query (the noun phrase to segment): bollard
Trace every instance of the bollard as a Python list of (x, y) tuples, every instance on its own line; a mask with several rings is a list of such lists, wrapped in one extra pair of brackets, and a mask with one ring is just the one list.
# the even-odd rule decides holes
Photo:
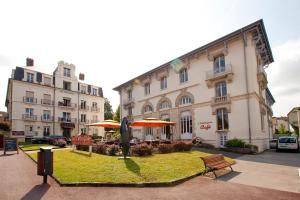
[(43, 183), (46, 184), (47, 182), (47, 177), (48, 175), (52, 175), (53, 171), (53, 152), (51, 152), (52, 147), (41, 147), (40, 150), (40, 152), (38, 152), (38, 158), (37, 173), (38, 175), (43, 176)]

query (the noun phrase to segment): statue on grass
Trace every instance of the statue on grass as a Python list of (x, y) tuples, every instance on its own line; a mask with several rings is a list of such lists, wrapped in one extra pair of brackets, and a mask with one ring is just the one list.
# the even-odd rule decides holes
[(121, 136), (121, 140), (122, 148), (123, 158), (126, 159), (127, 155), (128, 157), (130, 146), (130, 141), (128, 127), (128, 121), (126, 117), (125, 117), (122, 119), (120, 132)]

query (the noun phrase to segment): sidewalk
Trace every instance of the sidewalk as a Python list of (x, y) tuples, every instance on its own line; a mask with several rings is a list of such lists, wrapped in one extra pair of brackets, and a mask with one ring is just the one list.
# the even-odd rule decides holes
[(204, 199), (208, 200), (212, 199), (216, 200), (237, 199), (241, 199), (245, 200), (250, 199), (258, 199), (262, 200), (273, 199), (271, 200), (282, 199), (286, 200), (291, 199), (300, 200), (300, 194), (243, 185), (239, 184), (213, 180), (203, 177), (197, 177), (184, 183), (174, 187), (154, 188), (129, 188), (107, 187), (61, 187), (51, 178), (48, 179), (49, 185), (42, 185), (42, 177), (36, 175), (36, 164), (25, 155), (21, 150), (19, 154), (4, 156), (2, 150), (0, 152), (0, 199), (3, 200), (28, 199), (32, 200), (39, 199), (117, 199), (182, 199), (188, 200), (191, 199)]

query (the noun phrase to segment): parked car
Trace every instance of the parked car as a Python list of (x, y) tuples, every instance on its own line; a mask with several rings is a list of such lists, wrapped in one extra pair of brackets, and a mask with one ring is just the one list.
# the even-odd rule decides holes
[(48, 139), (43, 137), (40, 138), (36, 137), (37, 138), (32, 138), (31, 141), (32, 144), (48, 144)]
[(54, 135), (56, 136), (49, 136), (47, 137), (48, 141), (49, 144), (54, 145), (55, 141), (59, 139), (61, 139), (65, 140), (67, 144), (70, 144), (71, 142), (72, 141), (67, 138), (63, 136), (58, 136)]
[(273, 139), (271, 140), (270, 141), (270, 149), (276, 149), (277, 145), (277, 143), (278, 139)]
[(281, 138), (280, 136), (277, 142), (277, 144), (276, 151), (283, 150), (293, 150), (299, 152), (299, 142), (297, 137), (293, 136), (282, 136)]

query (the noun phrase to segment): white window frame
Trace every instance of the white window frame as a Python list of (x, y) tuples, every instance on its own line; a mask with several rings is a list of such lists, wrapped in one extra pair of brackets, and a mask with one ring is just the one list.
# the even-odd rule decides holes
[(167, 101), (163, 101), (162, 103), (161, 101), (160, 108), (161, 109), (169, 109), (170, 107), (169, 102)]
[(224, 55), (220, 55), (214, 58), (214, 74), (220, 73), (225, 71), (225, 57)]
[(27, 72), (27, 82), (33, 83), (34, 81), (34, 73)]
[(153, 112), (153, 110), (152, 106), (148, 105), (147, 104), (144, 108), (144, 113)]
[(188, 72), (187, 68), (183, 68), (185, 69), (181, 69), (179, 75), (180, 79), (180, 83), (184, 83), (188, 81)]
[(64, 66), (64, 76), (67, 77), (71, 77), (71, 69), (69, 68), (65, 68)]
[[(228, 130), (229, 129), (229, 119), (228, 112), (226, 108), (221, 108), (216, 110), (217, 124), (217, 130), (220, 131)], [(221, 129), (219, 129), (218, 122), (219, 124), (218, 116), (219, 118), (219, 113), (221, 117)], [(228, 122), (227, 126), (228, 126), (226, 129), (225, 126), (225, 115), (227, 118), (227, 124)]]
[(180, 99), (180, 105), (182, 105), (191, 104), (192, 102), (192, 98), (188, 96), (182, 96)]
[(167, 78), (168, 77), (164, 76), (160, 79), (160, 89), (162, 90), (167, 89)]
[(145, 95), (149, 95), (150, 93), (150, 83), (145, 83), (144, 87), (144, 91)]
[(221, 82), (216, 83), (216, 97), (220, 97), (227, 96), (227, 85), (225, 81), (221, 81)]
[(92, 88), (92, 94), (95, 96), (97, 96), (98, 89), (96, 88)]

